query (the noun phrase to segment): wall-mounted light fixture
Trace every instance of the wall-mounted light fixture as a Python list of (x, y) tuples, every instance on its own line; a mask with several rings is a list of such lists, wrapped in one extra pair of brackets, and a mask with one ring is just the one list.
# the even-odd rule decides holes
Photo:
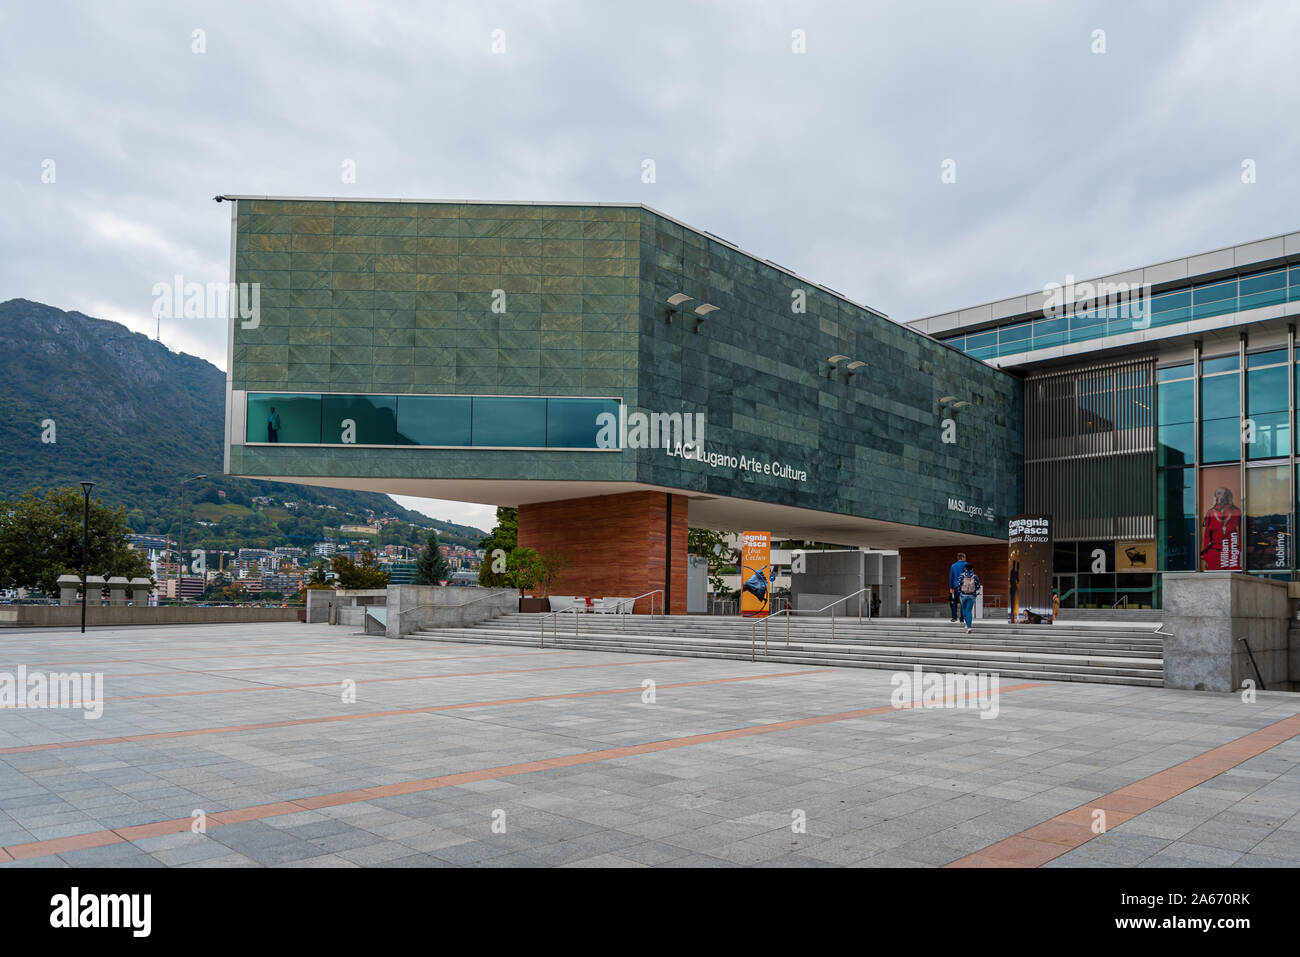
[(718, 311), (719, 307), (708, 303), (701, 303), (693, 310), (696, 317), (696, 321), (694, 331), (698, 333), (702, 324), (709, 315), (713, 312)]
[(846, 367), (845, 381), (850, 381), (857, 369), (867, 365), (866, 361), (856, 360), (852, 360)]
[(942, 396), (939, 401), (942, 410), (955, 411), (971, 405), (971, 402), (959, 399), (955, 396)]
[(689, 296), (683, 293), (675, 293), (666, 300), (669, 306), (667, 314), (667, 322), (671, 325), (675, 314), (680, 312), (684, 303), (693, 301), (694, 297)]
[(838, 363), (848, 359), (848, 356), (841, 354), (836, 354), (827, 358), (828, 367), (826, 373), (827, 378), (833, 378)]

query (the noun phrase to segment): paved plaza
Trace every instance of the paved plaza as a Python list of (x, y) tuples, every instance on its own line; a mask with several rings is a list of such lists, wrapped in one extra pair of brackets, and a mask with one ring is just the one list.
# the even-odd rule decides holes
[(383, 639), (321, 625), (241, 625), (3, 632), (2, 672), (103, 672), (103, 717), (87, 721), (85, 709), (16, 708), (0, 711), (0, 866), (548, 867), (553, 866), (1176, 866), (1300, 866), (1300, 696), (1264, 692), (1249, 704), (1237, 696), (1096, 684), (1003, 680), (993, 719), (970, 707), (893, 707), (890, 671)]

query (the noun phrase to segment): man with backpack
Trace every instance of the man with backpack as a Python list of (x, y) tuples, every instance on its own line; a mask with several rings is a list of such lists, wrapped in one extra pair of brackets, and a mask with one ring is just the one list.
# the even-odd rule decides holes
[(951, 614), (950, 623), (956, 623), (959, 619), (959, 597), (957, 589), (960, 576), (968, 567), (965, 553), (958, 553), (956, 562), (951, 565), (949, 575), (950, 608)]
[(971, 565), (967, 564), (958, 581), (957, 590), (960, 597), (961, 616), (966, 626), (966, 633), (971, 634), (973, 625), (972, 618), (976, 598), (982, 586), (980, 580)]

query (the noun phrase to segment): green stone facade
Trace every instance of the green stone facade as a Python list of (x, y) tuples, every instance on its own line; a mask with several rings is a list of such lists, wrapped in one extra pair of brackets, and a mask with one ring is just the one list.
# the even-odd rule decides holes
[[(1007, 516), (1020, 510), (1023, 455), (1022, 395), (1018, 380), (750, 255), (641, 206), (439, 203), (239, 199), (236, 215), (234, 280), (260, 284), (260, 317), (254, 329), (234, 320), (230, 376), (235, 391), (620, 397), (629, 412), (706, 412), (706, 450), (759, 461), (759, 472), (715, 468), (656, 449), (596, 452), (230, 445), (231, 474), (336, 477), (472, 478), (634, 482), (999, 538)], [(941, 397), (949, 395), (972, 403), (957, 414), (956, 445), (941, 442)], [(869, 363), (851, 378), (827, 377), (827, 357), (838, 354)], [(803, 483), (762, 474), (761, 465), (776, 460), (807, 474)], [(679, 291), (695, 299), (669, 324), (666, 298)], [(949, 509), (949, 498), (991, 510), (992, 519)], [(719, 306), (695, 332), (695, 302)], [(791, 309), (800, 289), (807, 311)]]

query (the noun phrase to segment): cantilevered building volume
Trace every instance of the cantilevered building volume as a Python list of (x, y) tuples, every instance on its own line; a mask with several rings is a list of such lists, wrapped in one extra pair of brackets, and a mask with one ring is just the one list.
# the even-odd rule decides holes
[[(685, 611), (686, 527), (771, 530), (775, 535), (853, 545), (1002, 547), (1007, 518), (1020, 507), (1023, 444), (1021, 383), (1015, 378), (721, 240), (640, 205), (353, 201), (224, 197), (232, 201), (232, 282), (260, 284), (260, 316), (231, 323), (226, 465), (230, 474), (520, 507), (520, 543), (566, 554), (565, 589), (576, 593), (633, 595), (663, 587), (674, 611)], [(600, 448), (597, 419), (604, 414), (705, 415), (703, 444)]]

